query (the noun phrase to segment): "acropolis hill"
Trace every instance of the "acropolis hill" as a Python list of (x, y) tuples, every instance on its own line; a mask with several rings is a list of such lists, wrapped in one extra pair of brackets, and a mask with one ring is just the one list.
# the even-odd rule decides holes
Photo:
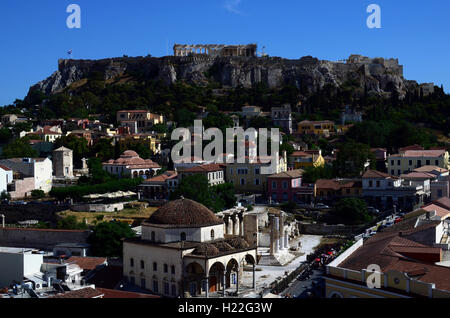
[(240, 86), (249, 87), (256, 83), (264, 83), (271, 87), (278, 87), (284, 84), (291, 84), (296, 86), (304, 92), (314, 92), (328, 85), (338, 87), (350, 81), (359, 84), (362, 90), (367, 90), (369, 94), (386, 95), (394, 90), (398, 91), (401, 98), (408, 91), (412, 92), (421, 90), (426, 94), (433, 90), (433, 84), (424, 84), (420, 85), (415, 81), (406, 80), (403, 76), (403, 66), (399, 64), (398, 59), (371, 58), (358, 55), (351, 55), (348, 59), (341, 61), (331, 61), (321, 60), (308, 56), (296, 60), (277, 57), (258, 57), (256, 45), (189, 45), (175, 44), (173, 55), (159, 58), (153, 57), (131, 57), (111, 58), (99, 60), (72, 60), (62, 59), (58, 61), (58, 70), (51, 76), (35, 85), (30, 89), (37, 89), (47, 94), (55, 93), (73, 84), (91, 76), (94, 72), (101, 75), (105, 81), (109, 81), (126, 77), (140, 76), (149, 79), (161, 80), (168, 84), (180, 81), (204, 85), (213, 81), (224, 87), (236, 88)]

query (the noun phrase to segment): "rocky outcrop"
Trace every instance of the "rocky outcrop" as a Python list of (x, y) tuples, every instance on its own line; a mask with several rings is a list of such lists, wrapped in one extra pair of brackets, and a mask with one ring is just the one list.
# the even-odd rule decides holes
[(296, 86), (304, 93), (315, 92), (327, 85), (338, 87), (350, 82), (358, 84), (362, 91), (366, 90), (373, 94), (382, 95), (397, 90), (400, 96), (404, 96), (406, 92), (419, 89), (419, 85), (414, 81), (408, 81), (403, 78), (403, 66), (398, 64), (398, 60), (377, 58), (372, 59), (355, 55), (342, 62), (322, 61), (312, 57), (304, 57), (298, 60), (290, 60), (274, 57), (218, 57), (214, 58), (203, 55), (184, 57), (165, 57), (161, 58), (141, 57), (130, 58), (126, 57), (100, 60), (60, 60), (57, 71), (50, 77), (34, 85), (31, 89), (36, 89), (48, 94), (56, 93), (83, 79), (95, 76), (100, 76), (106, 81), (111, 81), (126, 75), (134, 75), (138, 74), (147, 78), (161, 80), (167, 84), (183, 81), (200, 85), (205, 85), (209, 82), (214, 81), (224, 86), (235, 88), (240, 86), (249, 87), (256, 83), (264, 83), (271, 87), (278, 87), (284, 84), (291, 84)]

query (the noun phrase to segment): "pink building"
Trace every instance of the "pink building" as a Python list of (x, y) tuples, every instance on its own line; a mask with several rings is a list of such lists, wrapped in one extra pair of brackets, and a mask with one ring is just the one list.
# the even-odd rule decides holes
[[(301, 201), (297, 195), (304, 190), (302, 186), (302, 175), (304, 171), (300, 169), (292, 170), (272, 175), (267, 178), (268, 192), (268, 198), (273, 202), (285, 203), (288, 202), (296, 202)], [(314, 189), (311, 189), (310, 194), (312, 199), (314, 193)]]

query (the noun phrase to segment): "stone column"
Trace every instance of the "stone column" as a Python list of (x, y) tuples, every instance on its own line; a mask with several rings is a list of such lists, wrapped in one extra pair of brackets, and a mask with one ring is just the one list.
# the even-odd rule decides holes
[(205, 290), (206, 294), (206, 298), (209, 298), (209, 278), (207, 275), (205, 284), (206, 286)]
[(228, 225), (227, 223), (228, 230), (228, 234), (231, 235), (233, 234), (233, 222), (231, 216), (228, 216)]
[(273, 221), (272, 229), (274, 232), (273, 241), (272, 243), (274, 247), (273, 250), (274, 254), (278, 253), (279, 251), (279, 219), (278, 217), (274, 217)]
[(253, 290), (256, 291), (256, 266), (257, 265), (253, 264)]
[(287, 249), (289, 249), (289, 240), (287, 231), (285, 232), (284, 241), (284, 247)]
[(237, 218), (235, 214), (233, 214), (232, 217), (233, 233), (233, 235), (237, 235), (238, 237), (239, 233), (239, 226)]
[(238, 295), (239, 291), (239, 278), (240, 274), (239, 276), (240, 267), (238, 265), (236, 273), (236, 292)]
[(284, 243), (284, 218), (282, 214), (280, 212), (279, 223), (279, 234), (280, 250), (285, 248)]
[(225, 298), (226, 282), (226, 273), (224, 270), (222, 277), (222, 293), (224, 298)]

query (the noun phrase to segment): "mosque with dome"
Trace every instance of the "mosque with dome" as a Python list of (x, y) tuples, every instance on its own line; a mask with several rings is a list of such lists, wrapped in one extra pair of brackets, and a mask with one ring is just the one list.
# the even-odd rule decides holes
[(142, 223), (142, 234), (140, 238), (126, 239), (123, 246), (124, 274), (128, 282), (166, 297), (223, 297), (228, 290), (239, 293), (244, 268), (253, 268), (253, 288), (256, 288), (255, 273), (255, 268), (257, 260), (257, 246), (249, 244), (243, 237), (241, 232), (237, 235), (229, 235), (225, 223), (204, 205), (188, 199), (181, 199), (169, 202), (152, 214), (150, 218)]
[(104, 170), (114, 175), (118, 175), (120, 177), (128, 176), (132, 178), (136, 178), (141, 177), (147, 179), (152, 177), (156, 175), (161, 168), (158, 164), (149, 159), (145, 160), (141, 158), (136, 152), (131, 150), (126, 150), (118, 159), (114, 160), (113, 159), (103, 163), (102, 165)]

